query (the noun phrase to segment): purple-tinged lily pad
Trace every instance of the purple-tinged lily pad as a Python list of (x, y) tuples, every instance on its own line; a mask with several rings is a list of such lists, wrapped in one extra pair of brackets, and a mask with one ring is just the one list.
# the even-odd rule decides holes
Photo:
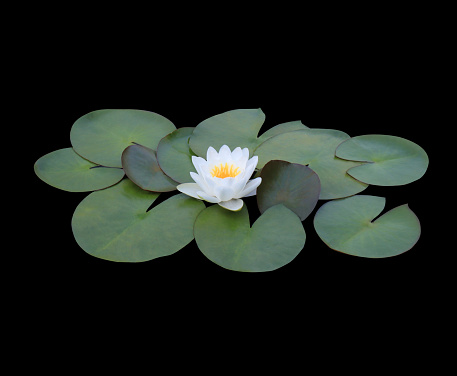
[(269, 208), (278, 204), (282, 204), (297, 214), (302, 222), (312, 212), (316, 205), (319, 198), (320, 190), (320, 181), (316, 173), (310, 168), (304, 165), (278, 160), (272, 160), (265, 165), (261, 171), (262, 182), (257, 189), (257, 200), (260, 212), (262, 213)]
[(156, 156), (155, 151), (142, 145), (131, 145), (125, 149), (122, 155), (122, 164), (126, 174), (136, 185), (145, 190), (157, 192), (164, 192), (176, 190), (177, 183), (167, 176), (159, 167)]

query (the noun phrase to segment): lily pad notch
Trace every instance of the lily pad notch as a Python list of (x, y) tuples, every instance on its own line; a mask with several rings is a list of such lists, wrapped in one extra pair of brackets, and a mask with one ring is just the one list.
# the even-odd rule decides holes
[(420, 146), (406, 139), (399, 137), (387, 135), (364, 135), (351, 138), (341, 143), (336, 149), (335, 154), (338, 158), (347, 160), (363, 162), (362, 164), (348, 169), (347, 174), (360, 181), (367, 184), (383, 186), (392, 186), (409, 184), (421, 178), (425, 173), (428, 167), (429, 161), (427, 154)]
[(230, 270), (246, 272), (262, 272), (275, 270), (291, 262), (300, 252), (303, 248), (306, 240), (306, 233), (298, 216), (282, 204), (278, 204), (267, 209), (255, 222), (251, 228), (248, 211), (245, 205), (239, 212), (228, 211), (217, 205), (213, 205), (202, 211), (195, 222), (194, 229), (194, 236), (199, 249), (208, 259), (220, 266)]
[(314, 226), (317, 233), (323, 242), (333, 249), (351, 255), (370, 258), (382, 258), (395, 256), (404, 253), (413, 247), (419, 239), (421, 231), (420, 223), (417, 217), (407, 204), (399, 206), (376, 218), (383, 211), (385, 204), (385, 198), (381, 197), (365, 195), (358, 195), (328, 202), (319, 208), (314, 218)]

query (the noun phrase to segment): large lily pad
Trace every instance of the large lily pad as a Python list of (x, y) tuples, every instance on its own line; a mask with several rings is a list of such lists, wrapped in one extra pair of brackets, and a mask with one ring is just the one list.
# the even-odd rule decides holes
[(335, 157), (335, 150), (339, 144), (351, 137), (347, 134), (338, 130), (326, 129), (305, 129), (296, 131), (280, 134), (270, 138), (258, 147), (255, 153), (259, 159), (257, 168), (261, 169), (269, 160), (284, 160), (293, 163), (307, 165), (318, 174), (321, 185), (320, 199), (333, 199), (340, 198), (356, 194), (366, 189), (367, 184), (361, 182), (348, 175), (346, 172), (349, 168), (362, 164), (359, 162), (348, 161)]
[(70, 192), (81, 192), (97, 190), (105, 188), (115, 184), (121, 180), (124, 175), (124, 170), (117, 168), (109, 168), (97, 165), (81, 157), (71, 148), (64, 148), (52, 152), (45, 155), (37, 160), (34, 166), (36, 175), (43, 181), (52, 186)]
[(125, 149), (122, 155), (122, 162), (123, 168), (127, 176), (138, 186), (145, 190), (157, 192), (164, 192), (171, 191), (176, 189), (177, 183), (167, 176), (161, 169), (158, 164), (155, 151), (141, 145), (131, 145)]
[(125, 148), (134, 143), (140, 144), (155, 150), (161, 138), (176, 129), (171, 121), (160, 115), (152, 112), (140, 110), (105, 109), (91, 112), (81, 117), (73, 124), (70, 134), (70, 139), (73, 147), (78, 154), (92, 162), (106, 166), (115, 167), (122, 167), (121, 158), (122, 153)]
[(284, 161), (274, 160), (267, 163), (261, 171), (262, 183), (257, 189), (256, 195), (259, 209), (261, 213), (265, 212), (268, 208), (278, 204), (282, 204), (297, 214), (302, 221), (308, 217), (316, 205), (319, 198), (320, 190), (320, 182), (318, 176), (313, 170), (306, 166)]
[(172, 132), (163, 138), (159, 143), (157, 149), (157, 157), (160, 167), (169, 177), (180, 183), (194, 182), (190, 175), (190, 172), (196, 172), (195, 168), (192, 162), (192, 156), (195, 155), (189, 147), (189, 139), (195, 127), (183, 127)]
[(204, 203), (182, 194), (176, 195), (147, 211), (160, 194), (144, 191), (128, 179), (124, 179), (115, 186), (89, 194), (77, 207), (72, 218), (72, 228), (76, 240), (83, 250), (96, 257), (112, 261), (127, 262), (142, 262), (173, 254), (189, 243), (193, 238), (193, 227), (196, 217), (205, 207)]
[(189, 144), (192, 151), (197, 155), (201, 157), (206, 157), (207, 149), (211, 146), (217, 150), (224, 144), (229, 146), (232, 151), (235, 147), (248, 148), (252, 157), (255, 150), (261, 143), (278, 134), (306, 128), (301, 122), (297, 121), (280, 124), (266, 131), (264, 135), (257, 137), (260, 129), (265, 120), (265, 115), (261, 109), (239, 109), (222, 113), (209, 118), (197, 125), (190, 139)]
[(309, 129), (308, 127), (304, 125), (301, 121), (293, 121), (284, 123), (275, 126), (266, 131), (262, 134), (260, 136), (258, 139), (258, 143), (259, 145), (268, 139), (272, 137), (280, 134), (294, 131), (298, 130)]
[(239, 212), (229, 211), (217, 205), (210, 206), (199, 215), (195, 223), (194, 229), (195, 239), (201, 252), (213, 262), (227, 269), (236, 271), (257, 272), (274, 270), (285, 265), (294, 259), (304, 246), (306, 235), (301, 222), (298, 216), (281, 204), (268, 209), (256, 220), (251, 229), (248, 211), (245, 205)]
[(314, 223), (317, 234), (329, 247), (338, 251), (352, 255), (371, 258), (380, 258), (398, 255), (412, 248), (420, 236), (420, 224), (418, 219), (406, 204), (393, 209), (374, 220), (373, 219), (381, 213), (385, 205), (385, 198), (375, 196), (359, 195), (329, 202), (320, 207), (315, 216)]
[(336, 150), (336, 156), (347, 160), (369, 162), (352, 168), (347, 171), (349, 175), (367, 184), (386, 186), (403, 185), (415, 181), (423, 176), (428, 166), (428, 157), (425, 151), (418, 145), (410, 141), (400, 137), (385, 135), (365, 135), (352, 138), (342, 143)]

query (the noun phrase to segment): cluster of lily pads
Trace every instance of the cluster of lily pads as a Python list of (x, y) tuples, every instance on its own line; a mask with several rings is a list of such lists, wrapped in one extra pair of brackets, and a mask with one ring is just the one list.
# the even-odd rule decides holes
[[(194, 127), (176, 128), (172, 122), (159, 114), (145, 110), (95, 110), (80, 118), (73, 124), (70, 134), (71, 147), (54, 151), (38, 159), (35, 164), (35, 172), (40, 179), (54, 187), (71, 192), (90, 192), (77, 207), (71, 223), (75, 240), (84, 251), (98, 258), (121, 262), (141, 262), (173, 254), (195, 239), (197, 246), (208, 259), (227, 269), (238, 271), (267, 271), (274, 270), (292, 261), (305, 246), (306, 233), (302, 222), (313, 212), (318, 200), (328, 200), (315, 213), (313, 224), (318, 236), (332, 249), (355, 256), (377, 258), (394, 256), (411, 249), (420, 237), (420, 222), (406, 203), (376, 218), (384, 210), (385, 198), (358, 194), (371, 185), (391, 186), (408, 184), (422, 177), (428, 166), (428, 156), (420, 146), (403, 138), (387, 135), (365, 135), (353, 137), (339, 130), (308, 128), (298, 120), (277, 125), (258, 135), (266, 115), (259, 109), (243, 109), (230, 111), (210, 117)], [(243, 197), (254, 196), (261, 214), (251, 228), (247, 206), (243, 204)], [(175, 195), (154, 206), (161, 192), (177, 191)]]

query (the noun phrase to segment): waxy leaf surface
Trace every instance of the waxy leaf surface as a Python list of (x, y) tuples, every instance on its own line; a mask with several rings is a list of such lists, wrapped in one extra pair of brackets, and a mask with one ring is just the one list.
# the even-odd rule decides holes
[(70, 139), (73, 147), (78, 154), (87, 159), (95, 163), (111, 167), (122, 167), (121, 158), (122, 153), (125, 148), (135, 143), (148, 147), (155, 150), (161, 138), (176, 129), (171, 121), (160, 115), (152, 112), (140, 110), (118, 109), (107, 109), (90, 112), (78, 119), (73, 125), (70, 132)]
[(177, 182), (182, 183), (194, 182), (190, 175), (190, 172), (196, 172), (195, 168), (192, 162), (192, 158), (195, 154), (191, 150), (189, 146), (189, 139), (195, 127), (183, 127), (172, 132), (163, 138), (159, 143), (157, 150), (157, 157), (160, 167), (164, 172), (164, 173)]
[(262, 184), (257, 188), (257, 200), (259, 209), (261, 213), (265, 212), (268, 208), (278, 204), (282, 204), (297, 214), (302, 222), (310, 214), (316, 205), (319, 198), (320, 190), (320, 182), (318, 176), (313, 170), (306, 166), (284, 161), (274, 160), (267, 163), (261, 171)]
[(268, 139), (272, 137), (280, 134), (294, 131), (299, 130), (309, 129), (308, 127), (304, 125), (301, 121), (292, 121), (285, 123), (279, 124), (269, 129), (259, 136), (258, 141), (259, 145)]
[(72, 220), (72, 228), (76, 241), (84, 251), (96, 257), (112, 261), (127, 262), (142, 262), (173, 254), (188, 244), (193, 238), (193, 227), (196, 217), (205, 207), (204, 203), (182, 194), (177, 194), (147, 211), (159, 194), (143, 190), (128, 179), (124, 179), (119, 183), (109, 188), (91, 193), (79, 204), (74, 213)]
[(124, 170), (117, 168), (109, 168), (97, 165), (81, 157), (71, 148), (64, 148), (52, 152), (45, 155), (37, 160), (34, 167), (36, 175), (43, 181), (52, 186), (70, 192), (81, 192), (99, 190), (115, 184), (121, 180), (124, 176)]
[(141, 188), (145, 190), (157, 192), (164, 192), (171, 191), (176, 189), (177, 183), (168, 177), (160, 168), (157, 161), (155, 151), (141, 145), (131, 145), (125, 149), (122, 155), (122, 163), (124, 171), (131, 181), (132, 181)]
[(255, 153), (259, 159), (257, 168), (261, 169), (269, 160), (284, 160), (292, 163), (296, 163), (309, 166), (319, 177), (321, 185), (320, 199), (333, 199), (340, 198), (356, 194), (366, 189), (367, 184), (362, 183), (348, 175), (346, 172), (349, 168), (360, 165), (360, 162), (354, 162), (345, 160), (335, 157), (335, 150), (339, 144), (350, 137), (345, 133), (337, 130), (325, 129), (306, 129), (280, 134), (270, 138), (258, 147)]
[(194, 229), (195, 239), (200, 250), (207, 258), (222, 267), (236, 271), (255, 272), (270, 271), (282, 267), (294, 259), (302, 249), (305, 243), (306, 235), (301, 222), (297, 215), (282, 205), (277, 205), (266, 210), (256, 221), (251, 228), (248, 211), (245, 204), (239, 212), (229, 211), (217, 205), (213, 205), (201, 212), (195, 223)]
[(422, 177), (427, 169), (429, 160), (425, 151), (418, 145), (410, 141), (400, 137), (385, 135), (365, 135), (352, 138), (342, 143), (336, 150), (336, 156), (348, 160), (369, 162), (349, 169), (348, 174), (360, 181), (369, 184), (384, 186), (404, 185), (412, 182)]
[(299, 121), (295, 121), (278, 125), (270, 129), (257, 138), (259, 131), (265, 120), (265, 114), (259, 109), (239, 109), (222, 113), (211, 117), (205, 120), (196, 126), (189, 143), (191, 150), (197, 155), (201, 157), (206, 158), (207, 149), (211, 146), (217, 150), (224, 144), (229, 146), (232, 151), (235, 147), (249, 148), (251, 158), (258, 146), (269, 138), (281, 133), (307, 128)]
[(418, 219), (406, 204), (393, 209), (374, 220), (382, 211), (385, 205), (385, 198), (365, 195), (355, 196), (328, 202), (321, 206), (314, 217), (314, 226), (319, 237), (331, 248), (344, 253), (357, 256), (371, 258), (381, 258), (394, 256), (411, 249), (420, 237), (420, 224)]

